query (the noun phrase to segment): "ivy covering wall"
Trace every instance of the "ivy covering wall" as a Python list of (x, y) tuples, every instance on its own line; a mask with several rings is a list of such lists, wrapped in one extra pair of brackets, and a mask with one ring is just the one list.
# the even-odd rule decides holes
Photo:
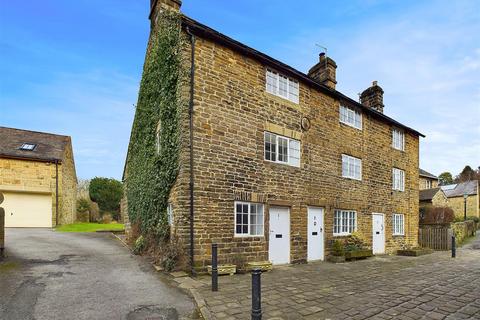
[[(180, 52), (181, 31), (180, 16), (176, 13), (164, 12), (159, 14), (157, 25), (151, 34), (142, 77), (130, 142), (126, 170), (126, 192), (128, 203), (128, 213), (130, 221), (139, 225), (142, 234), (153, 236), (158, 240), (165, 239), (169, 233), (167, 217), (167, 210), (169, 194), (178, 173), (179, 143), (179, 125), (180, 111), (184, 102), (181, 97), (180, 82), (183, 73)], [(157, 151), (156, 140), (156, 129), (160, 127), (160, 152)]]

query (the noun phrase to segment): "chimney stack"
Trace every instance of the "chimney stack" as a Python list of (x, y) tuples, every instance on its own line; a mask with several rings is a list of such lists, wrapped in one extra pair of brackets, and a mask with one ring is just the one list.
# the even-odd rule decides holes
[(365, 106), (373, 109), (381, 113), (383, 113), (384, 106), (383, 101), (383, 95), (384, 91), (383, 90), (379, 85), (378, 87), (377, 81), (373, 81), (372, 86), (363, 91), (360, 96), (360, 102)]
[(334, 60), (326, 56), (326, 54), (322, 52), (319, 56), (319, 62), (309, 70), (308, 75), (315, 80), (327, 86), (332, 89), (335, 89), (336, 83), (336, 70), (337, 66)]
[(159, 11), (162, 10), (170, 10), (175, 12), (179, 12), (182, 4), (182, 0), (150, 0), (150, 13), (149, 18), (152, 22), (152, 24), (155, 20)]

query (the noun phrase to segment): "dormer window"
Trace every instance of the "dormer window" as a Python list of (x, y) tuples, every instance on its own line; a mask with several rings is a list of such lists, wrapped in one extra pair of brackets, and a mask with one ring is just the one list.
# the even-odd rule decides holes
[(20, 150), (29, 151), (33, 151), (35, 149), (36, 145), (36, 144), (27, 143), (23, 143), (21, 147), (19, 148)]

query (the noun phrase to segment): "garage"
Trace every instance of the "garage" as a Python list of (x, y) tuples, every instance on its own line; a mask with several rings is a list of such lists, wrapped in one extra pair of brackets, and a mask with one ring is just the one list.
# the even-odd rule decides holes
[(0, 192), (5, 193), (5, 202), (1, 205), (6, 210), (5, 217), (6, 227), (39, 227), (50, 228), (58, 225), (74, 223), (76, 219), (77, 182), (71, 137), (42, 132), (10, 128), (0, 126)]
[(5, 227), (52, 227), (52, 198), (51, 194), (16, 192), (4, 192), (5, 199), (2, 206), (5, 210)]

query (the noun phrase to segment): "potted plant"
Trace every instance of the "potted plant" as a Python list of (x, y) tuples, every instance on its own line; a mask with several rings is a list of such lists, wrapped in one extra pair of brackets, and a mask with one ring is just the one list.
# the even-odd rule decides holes
[(335, 263), (340, 263), (345, 262), (345, 256), (344, 245), (342, 241), (340, 240), (335, 240), (332, 247), (332, 253), (329, 257), (329, 261)]
[(346, 260), (353, 260), (367, 258), (373, 256), (372, 250), (367, 246), (365, 241), (362, 236), (358, 233), (354, 232), (345, 239), (345, 256)]

